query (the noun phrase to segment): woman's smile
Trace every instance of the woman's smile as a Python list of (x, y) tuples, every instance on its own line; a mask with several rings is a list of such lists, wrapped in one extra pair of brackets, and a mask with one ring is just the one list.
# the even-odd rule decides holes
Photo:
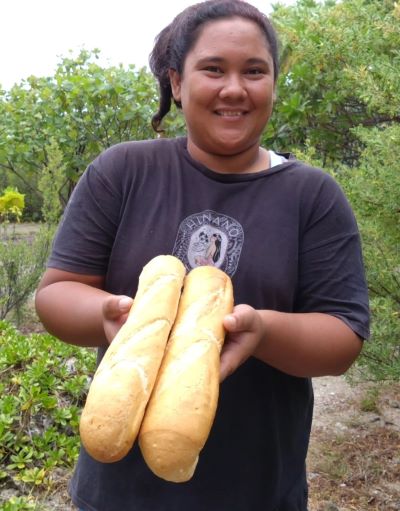
[(245, 111), (241, 111), (223, 110), (216, 110), (215, 113), (220, 116), (224, 117), (237, 118), (244, 116), (246, 113)]

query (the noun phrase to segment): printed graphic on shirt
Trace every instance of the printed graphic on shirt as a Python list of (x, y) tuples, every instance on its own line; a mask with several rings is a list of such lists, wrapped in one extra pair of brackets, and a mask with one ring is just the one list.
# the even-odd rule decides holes
[(212, 265), (219, 268), (232, 277), (236, 270), (244, 240), (244, 235), (242, 226), (234, 218), (209, 210), (190, 215), (180, 225), (173, 251), (173, 254), (181, 260), (189, 271), (193, 268), (204, 265)]

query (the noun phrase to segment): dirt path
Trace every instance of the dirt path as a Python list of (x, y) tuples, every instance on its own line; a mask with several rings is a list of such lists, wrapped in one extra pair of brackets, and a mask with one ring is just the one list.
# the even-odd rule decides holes
[(310, 511), (400, 511), (400, 385), (381, 385), (360, 384), (352, 387), (343, 377), (325, 377), (314, 379), (315, 405), (314, 418), (308, 462), (310, 494)]

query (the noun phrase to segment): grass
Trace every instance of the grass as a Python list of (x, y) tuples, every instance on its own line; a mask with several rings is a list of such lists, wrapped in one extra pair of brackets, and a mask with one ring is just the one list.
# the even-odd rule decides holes
[(378, 386), (374, 386), (366, 391), (361, 401), (360, 405), (361, 411), (365, 412), (369, 412), (378, 414), (380, 413), (379, 406), (379, 400), (380, 390)]

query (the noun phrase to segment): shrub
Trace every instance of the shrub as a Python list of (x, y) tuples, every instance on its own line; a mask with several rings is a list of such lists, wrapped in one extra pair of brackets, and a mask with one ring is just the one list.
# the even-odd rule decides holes
[(32, 334), (28, 336), (23, 335), (8, 322), (0, 321), (0, 468), (0, 488), (19, 488), (20, 494), (10, 498), (4, 503), (0, 496), (0, 508), (9, 510), (36, 509), (27, 498), (34, 492), (47, 492), (54, 483), (54, 468), (71, 468), (76, 461), (79, 449), (78, 423), (79, 416), (95, 365), (95, 351), (65, 344), (48, 334)]
[[(0, 242), (0, 319), (4, 319), (12, 314), (18, 325), (22, 316), (23, 307), (32, 295), (44, 270), (54, 232), (61, 213), (61, 205), (59, 195), (64, 176), (64, 168), (62, 154), (54, 140), (51, 140), (47, 148), (47, 163), (42, 171), (39, 183), (39, 188), (42, 194), (42, 215), (44, 222), (39, 227), (32, 239), (17, 236), (15, 225), (7, 221), (2, 224), (2, 238)], [(1, 199), (0, 208), (3, 203), (4, 214), (8, 219), (13, 216), (17, 219), (22, 215), (23, 205), (23, 196), (14, 190), (8, 189)]]
[(0, 196), (0, 220), (4, 222), (8, 222), (14, 220), (19, 221), (22, 215), (25, 205), (25, 197), (23, 194), (19, 193), (17, 189), (11, 187), (7, 187), (4, 191), (2, 196)]

